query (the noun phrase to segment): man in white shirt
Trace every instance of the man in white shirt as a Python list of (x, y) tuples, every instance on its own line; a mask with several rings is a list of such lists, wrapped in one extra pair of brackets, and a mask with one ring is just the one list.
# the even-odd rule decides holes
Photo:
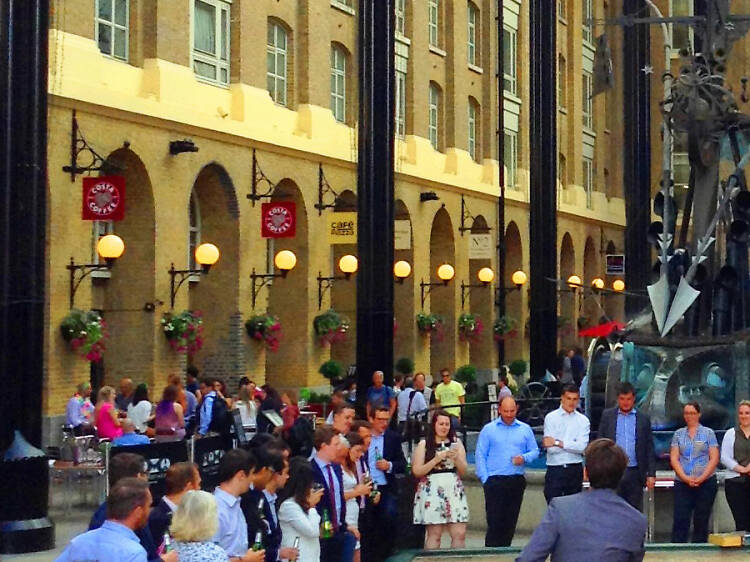
[(589, 441), (590, 425), (588, 418), (576, 410), (579, 400), (579, 391), (577, 385), (571, 384), (563, 387), (560, 407), (546, 415), (544, 422), (544, 436), (542, 444), (547, 450), (547, 469), (545, 477), (544, 495), (548, 503), (554, 498), (578, 493), (582, 491), (583, 471), (583, 453)]
[(416, 389), (409, 386), (400, 392), (397, 398), (398, 419), (399, 427), (408, 419), (413, 417), (413, 414), (427, 410), (427, 406), (424, 395)]
[(431, 388), (426, 386), (425, 374), (421, 372), (415, 374), (413, 384), (415, 389), (423, 394), (425, 399), (426, 404), (429, 405), (431, 400), (432, 394), (433, 392)]

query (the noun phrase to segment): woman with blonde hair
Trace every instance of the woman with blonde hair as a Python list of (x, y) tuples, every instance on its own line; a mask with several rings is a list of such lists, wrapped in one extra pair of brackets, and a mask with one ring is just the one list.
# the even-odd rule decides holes
[(94, 418), (98, 436), (101, 439), (114, 439), (122, 435), (121, 421), (118, 418), (117, 411), (115, 407), (115, 389), (110, 386), (104, 386), (98, 392)]
[(211, 541), (218, 528), (218, 519), (216, 503), (214, 496), (207, 492), (198, 490), (190, 490), (184, 495), (173, 516), (170, 528), (173, 549), (177, 553), (179, 562), (224, 562), (229, 560), (228, 556), (222, 548)]

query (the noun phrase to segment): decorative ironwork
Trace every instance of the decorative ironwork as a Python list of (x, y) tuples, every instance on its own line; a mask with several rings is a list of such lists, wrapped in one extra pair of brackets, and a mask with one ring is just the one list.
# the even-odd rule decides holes
[[(170, 309), (174, 309), (176, 295), (180, 288), (184, 283), (187, 280), (194, 275), (200, 275), (207, 272), (205, 268), (199, 269), (176, 270), (173, 263), (168, 271), (170, 278)], [(179, 281), (175, 283), (176, 277), (179, 277)]]
[[(473, 226), (467, 226), (467, 223), (472, 223), (477, 219), (470, 211), (466, 203), (463, 194), (461, 197), (461, 221), (460, 226), (458, 229), (462, 237), (465, 231), (471, 231), (473, 228)], [(492, 229), (488, 226), (480, 230), (483, 233), (487, 233)]]
[[(270, 199), (277, 184), (273, 183), (266, 175), (261, 168), (256, 157), (256, 149), (253, 147), (252, 156), (252, 174), (251, 193), (247, 195), (247, 198), (251, 200), (253, 206), (255, 206), (256, 201), (266, 198)], [(268, 187), (267, 191), (263, 193), (258, 194), (258, 185), (261, 183), (265, 183)]]
[(71, 309), (74, 307), (74, 300), (75, 294), (82, 281), (92, 273), (95, 271), (107, 270), (111, 268), (111, 260), (101, 264), (76, 264), (71, 256), (70, 263), (65, 267), (69, 270), (70, 274), (69, 305)]
[[(63, 171), (70, 174), (71, 182), (75, 182), (76, 175), (80, 174), (100, 171), (105, 169), (114, 170), (122, 170), (123, 166), (114, 163), (104, 158), (99, 154), (90, 146), (81, 132), (76, 117), (76, 111), (75, 108), (72, 112), (71, 131), (70, 164), (62, 167)], [(78, 160), (79, 156), (85, 153), (90, 159), (87, 165), (79, 165)], [(129, 142), (124, 145), (129, 147)]]
[[(322, 164), (319, 164), (319, 170), (318, 203), (313, 206), (318, 210), (319, 217), (322, 215), (323, 210), (330, 208), (335, 208), (338, 201), (338, 194), (332, 187), (325, 176), (322, 166)], [(327, 204), (324, 203), (324, 194), (332, 194), (334, 198), (333, 203)]]
[(327, 277), (323, 276), (321, 271), (317, 276), (318, 286), (318, 309), (322, 310), (322, 301), (326, 291), (331, 289), (335, 281), (340, 280), (350, 280), (352, 275), (353, 274), (346, 274), (338, 276), (336, 275)]
[(424, 282), (423, 279), (420, 283), (421, 295), (421, 310), (424, 310), (424, 306), (426, 299), (427, 295), (431, 292), (432, 288), (438, 286), (447, 286), (450, 280), (443, 281), (437, 282)]
[(289, 270), (282, 269), (280, 273), (273, 273), (257, 274), (254, 268), (250, 276), (252, 280), (252, 308), (255, 308), (257, 297), (263, 287), (271, 283), (274, 278), (285, 278), (287, 275)]

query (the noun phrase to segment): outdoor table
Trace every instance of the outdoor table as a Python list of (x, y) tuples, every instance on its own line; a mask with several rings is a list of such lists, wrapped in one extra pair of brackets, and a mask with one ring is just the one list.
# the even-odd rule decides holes
[[(64, 512), (67, 516), (72, 508), (74, 488), (75, 483), (84, 502), (86, 502), (89, 488), (94, 491), (94, 499), (97, 505), (104, 501), (105, 495), (105, 470), (103, 464), (90, 462), (78, 464), (68, 461), (55, 460), (50, 467), (50, 483), (63, 482), (63, 500)], [(83, 485), (85, 481), (89, 485)]]

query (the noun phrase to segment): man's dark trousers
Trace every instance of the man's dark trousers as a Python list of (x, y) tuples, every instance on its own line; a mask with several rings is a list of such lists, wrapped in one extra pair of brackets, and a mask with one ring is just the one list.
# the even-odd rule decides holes
[(558, 497), (576, 494), (582, 491), (583, 471), (582, 463), (572, 463), (572, 464), (548, 466), (545, 476), (544, 493), (545, 498), (548, 504), (553, 498)]
[(513, 538), (526, 485), (525, 477), (521, 475), (513, 475), (511, 476), (490, 476), (484, 484), (485, 506), (486, 510), (487, 528), (485, 540), (485, 546), (489, 547), (504, 546), (510, 546)]
[(623, 475), (618, 488), (618, 494), (637, 510), (642, 511), (643, 503), (643, 481), (638, 466), (633, 467), (628, 467)]
[(360, 527), (361, 537), (361, 550), (362, 562), (380, 562), (385, 560), (393, 554), (398, 528), (398, 501), (397, 490), (392, 489), (392, 485), (378, 485), (381, 496), (377, 506), (369, 503), (364, 514), (365, 528)]
[(356, 544), (356, 539), (352, 534), (346, 531), (339, 530), (329, 539), (320, 539), (321, 553), (320, 562), (351, 562)]

